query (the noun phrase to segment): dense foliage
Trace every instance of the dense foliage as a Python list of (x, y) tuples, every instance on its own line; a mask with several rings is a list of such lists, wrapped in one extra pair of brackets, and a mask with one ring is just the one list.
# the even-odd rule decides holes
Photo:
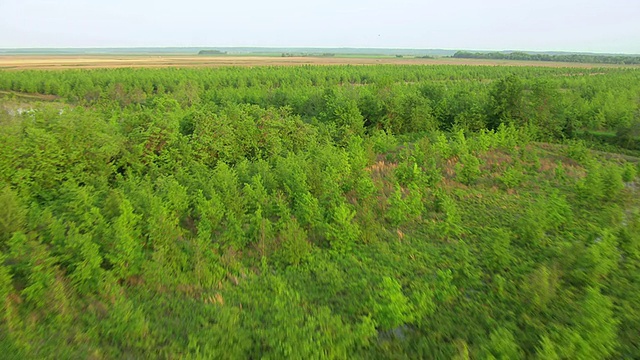
[(640, 64), (640, 56), (622, 55), (577, 54), (548, 54), (517, 52), (485, 52), (481, 53), (462, 51), (458, 51), (452, 57), (459, 58), (492, 59), (497, 60), (512, 60), (543, 61), (572, 62), (581, 63), (608, 64)]
[[(630, 69), (565, 69), (433, 66), (250, 68), (1, 72), (0, 145), (0, 349), (4, 357), (25, 358), (420, 358), (589, 359), (640, 358), (640, 206), (637, 151), (640, 97), (640, 72)], [(49, 102), (34, 102), (35, 94), (48, 95)]]

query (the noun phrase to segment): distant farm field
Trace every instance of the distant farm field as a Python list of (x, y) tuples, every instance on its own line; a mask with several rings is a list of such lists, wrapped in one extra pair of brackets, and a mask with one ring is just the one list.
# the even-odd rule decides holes
[[(333, 57), (164, 56), (105, 56), (11, 57), (13, 70), (0, 70), (0, 353), (11, 359), (115, 359), (119, 358), (288, 359), (640, 359), (640, 264), (640, 71), (636, 68), (587, 68), (583, 65), (484, 60)], [(309, 66), (258, 66), (324, 64)]]
[(623, 65), (590, 64), (578, 63), (525, 61), (445, 58), (429, 59), (404, 57), (400, 58), (378, 57), (287, 57), (265, 56), (187, 56), (183, 55), (175, 56), (128, 55), (124, 56), (106, 55), (33, 55), (29, 56), (19, 55), (0, 56), (0, 69), (13, 70), (43, 69), (48, 70), (61, 69), (124, 68), (149, 67), (159, 68), (166, 67), (208, 67), (231, 66), (264, 66), (309, 65), (363, 65), (386, 64), (419, 65), (465, 65), (488, 66), (530, 66), (553, 67), (594, 68), (605, 67), (632, 67)]

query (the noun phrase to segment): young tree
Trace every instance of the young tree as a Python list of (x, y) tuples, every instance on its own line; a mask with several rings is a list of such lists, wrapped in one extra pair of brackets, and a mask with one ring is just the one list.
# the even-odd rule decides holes
[(106, 257), (113, 265), (113, 271), (116, 276), (121, 279), (125, 279), (130, 276), (135, 275), (141, 270), (141, 264), (143, 260), (142, 235), (138, 224), (142, 218), (140, 215), (134, 213), (133, 207), (127, 199), (123, 199), (119, 207), (120, 214), (114, 221), (112, 225), (113, 236), (111, 248)]
[(485, 359), (498, 359), (502, 360), (523, 359), (523, 354), (515, 340), (513, 333), (504, 327), (501, 327), (491, 332), (489, 340), (487, 344), (483, 346), (483, 354)]
[(8, 187), (4, 187), (0, 192), (0, 246), (10, 238), (14, 232), (23, 230), (26, 220), (26, 214), (27, 212), (20, 203), (18, 196)]
[(480, 161), (477, 157), (472, 154), (468, 154), (468, 153), (461, 156), (460, 161), (456, 166), (456, 176), (459, 181), (467, 185), (471, 185), (476, 182), (479, 178), (481, 174)]
[(306, 260), (310, 256), (312, 249), (312, 244), (308, 241), (306, 232), (298, 224), (295, 218), (289, 218), (283, 223), (279, 236), (281, 243), (279, 252), (279, 256), (286, 265), (297, 266)]
[(356, 213), (346, 204), (343, 203), (334, 208), (330, 223), (328, 224), (326, 232), (326, 237), (330, 244), (332, 249), (339, 253), (347, 253), (355, 244), (359, 240), (361, 232), (357, 224), (353, 222)]
[(374, 298), (373, 313), (373, 318), (376, 322), (379, 328), (385, 330), (391, 330), (399, 326), (410, 322), (412, 318), (412, 311), (411, 304), (407, 298), (403, 294), (401, 286), (395, 279), (385, 276), (382, 280), (379, 290)]
[(524, 110), (524, 102), (523, 98), (524, 88), (522, 81), (517, 75), (512, 74), (494, 83), (490, 91), (490, 95), (491, 99), (489, 109), (488, 125), (490, 129), (497, 129), (501, 123), (508, 125), (514, 124), (518, 124), (523, 120)]

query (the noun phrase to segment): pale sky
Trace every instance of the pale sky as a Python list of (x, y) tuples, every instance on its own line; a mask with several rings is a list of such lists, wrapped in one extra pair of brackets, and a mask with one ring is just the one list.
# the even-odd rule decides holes
[(640, 0), (399, 0), (391, 1), (369, 0), (330, 0), (307, 2), (296, 0), (275, 0), (269, 1), (247, 0), (206, 1), (201, 0), (0, 0), (0, 48), (61, 47), (187, 47), (195, 46), (350, 47), (501, 50), (561, 50), (640, 54)]

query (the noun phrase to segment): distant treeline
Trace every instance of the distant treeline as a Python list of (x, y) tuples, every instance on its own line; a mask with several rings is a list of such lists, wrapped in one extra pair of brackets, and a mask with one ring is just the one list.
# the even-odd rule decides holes
[(333, 57), (337, 54), (333, 53), (293, 53), (285, 52), (281, 54), (281, 57)]
[(574, 62), (579, 63), (591, 63), (614, 64), (640, 64), (640, 56), (635, 56), (598, 55), (586, 54), (566, 54), (561, 55), (539, 54), (533, 54), (522, 52), (515, 52), (507, 53), (501, 52), (477, 53), (462, 51), (458, 51), (452, 57), (457, 58), (494, 59), (497, 60), (515, 60), (538, 61)]
[(203, 50), (199, 51), (198, 55), (223, 55), (228, 53), (226, 51), (214, 50)]

